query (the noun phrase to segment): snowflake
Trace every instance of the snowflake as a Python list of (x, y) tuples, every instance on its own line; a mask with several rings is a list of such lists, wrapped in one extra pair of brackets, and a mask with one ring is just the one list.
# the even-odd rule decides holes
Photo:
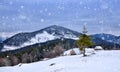
[(6, 19), (9, 19), (8, 15), (7, 17), (6, 15)]
[(5, 16), (2, 16), (2, 19), (5, 19)]
[(83, 1), (79, 2), (80, 5), (84, 4), (81, 2)]
[(88, 7), (87, 9), (89, 10), (91, 8)]
[(44, 19), (39, 20), (42, 22), (44, 22)]
[(117, 25), (120, 27), (120, 24)]
[(14, 3), (11, 1), (8, 3), (11, 5)]
[(49, 11), (48, 15), (51, 16), (52, 15)]
[(85, 9), (88, 7), (84, 6), (84, 10)]
[(13, 22), (15, 19), (16, 18), (12, 18)]
[(25, 7), (22, 5), (19, 7), (22, 9)]
[(48, 10), (46, 7), (44, 11), (47, 12)]
[(38, 11), (41, 13), (43, 13), (43, 10)]
[(95, 9), (94, 7), (94, 11), (97, 11), (96, 7)]

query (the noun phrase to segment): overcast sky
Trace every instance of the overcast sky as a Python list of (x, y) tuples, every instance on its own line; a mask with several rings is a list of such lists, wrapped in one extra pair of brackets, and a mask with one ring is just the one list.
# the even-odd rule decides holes
[(81, 32), (82, 30), (83, 24), (86, 24), (89, 34), (103, 33), (107, 33), (116, 35), (120, 35), (120, 0), (0, 0), (0, 35), (7, 33), (6, 35), (8, 35), (8, 33), (25, 32), (35, 31), (51, 25), (58, 25), (66, 27), (76, 31)]

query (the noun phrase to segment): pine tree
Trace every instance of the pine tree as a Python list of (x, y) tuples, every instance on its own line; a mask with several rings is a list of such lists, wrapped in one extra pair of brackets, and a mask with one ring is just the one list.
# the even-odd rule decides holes
[(78, 42), (77, 40), (77, 44), (81, 51), (82, 49), (83, 53), (83, 56), (87, 56), (85, 54), (85, 48), (89, 46), (92, 46), (94, 43), (91, 41), (91, 37), (87, 35), (86, 36), (87, 31), (85, 27), (85, 25), (83, 29), (83, 34), (80, 36)]

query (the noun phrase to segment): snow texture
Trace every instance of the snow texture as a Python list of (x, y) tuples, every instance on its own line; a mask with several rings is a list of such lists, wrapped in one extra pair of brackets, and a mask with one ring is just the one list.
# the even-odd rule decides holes
[(98, 50), (103, 50), (103, 48), (101, 46), (97, 46), (93, 49)]
[(33, 38), (29, 41), (24, 43), (23, 46), (26, 46), (38, 43), (42, 43), (50, 40), (54, 40), (56, 38), (54, 36), (50, 34), (45, 31), (43, 33), (39, 34), (38, 34)]
[[(69, 53), (73, 50), (77, 56), (78, 55), (82, 54), (82, 52), (78, 49), (80, 48), (74, 48), (69, 50), (68, 50), (63, 53), (63, 55), (66, 55), (64, 56), (69, 55), (71, 54)], [(85, 48), (86, 52), (85, 54), (88, 55), (96, 53), (94, 52), (96, 51), (92, 48)]]
[(78, 49), (80, 48), (74, 48), (69, 50), (68, 50), (63, 53), (63, 55), (70, 55), (70, 52), (73, 50), (76, 54), (77, 55), (81, 54), (80, 50)]
[(116, 50), (118, 51), (112, 50), (114, 51), (99, 51), (95, 54), (90, 56), (84, 57), (81, 55), (67, 56), (59, 57), (52, 59), (44, 61), (37, 62), (28, 64), (20, 64), (16, 66), (10, 67), (12, 66), (8, 67), (2, 67), (0, 68), (0, 72), (34, 72), (32, 71), (37, 72), (81, 72), (79, 71), (84, 72), (119, 72), (120, 70), (120, 60), (119, 62), (120, 56), (120, 51)]

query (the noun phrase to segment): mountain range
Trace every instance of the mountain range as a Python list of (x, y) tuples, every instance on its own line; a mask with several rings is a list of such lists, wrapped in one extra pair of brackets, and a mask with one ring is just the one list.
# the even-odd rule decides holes
[[(4, 41), (3, 40), (2, 46), (4, 46), (0, 49), (3, 49), (0, 51), (4, 51), (13, 50), (21, 48), (28, 47), (32, 45), (34, 46), (35, 45), (40, 43), (44, 43), (48, 41), (51, 41), (64, 38), (65, 39), (77, 40), (82, 33), (81, 33), (71, 30), (70, 29), (55, 25), (53, 25), (48, 27), (47, 27), (43, 29), (37, 31), (25, 33), (19, 33), (9, 38)], [(106, 34), (102, 33), (104, 34), (99, 34), (91, 35), (92, 37), (92, 39), (95, 44), (96, 45), (100, 45), (106, 48), (110, 48), (111, 49), (115, 47), (116, 45), (116, 48), (120, 48), (120, 36), (115, 36), (110, 34)]]
[(120, 44), (120, 36), (115, 36), (110, 34), (106, 34), (102, 33), (104, 34), (96, 34), (92, 36), (99, 38), (108, 42), (111, 42), (116, 44)]

